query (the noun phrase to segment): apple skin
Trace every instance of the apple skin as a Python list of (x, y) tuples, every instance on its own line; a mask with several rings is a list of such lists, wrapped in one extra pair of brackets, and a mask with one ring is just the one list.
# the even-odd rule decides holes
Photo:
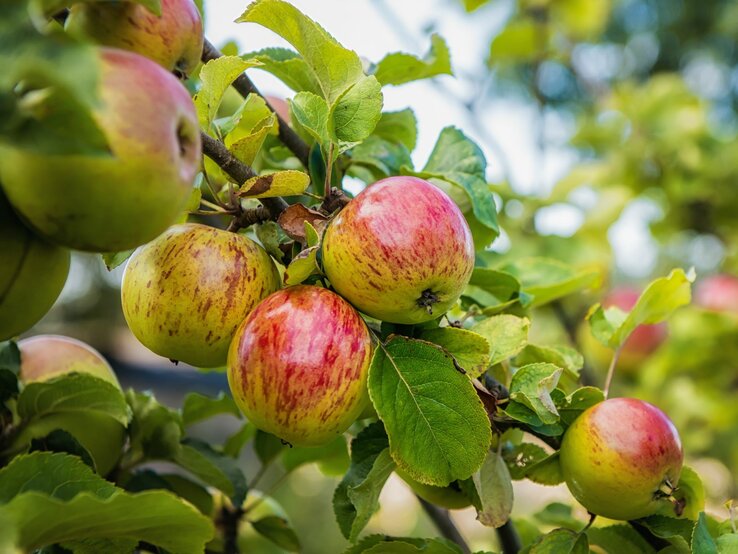
[(668, 481), (674, 487), (678, 482), (683, 461), (683, 452), (679, 436), (673, 424), (663, 412), (649, 403), (631, 398), (614, 398), (602, 402), (584, 411), (565, 432), (560, 451), (561, 470), (572, 495), (590, 512), (608, 518), (618, 520), (638, 519), (655, 513), (665, 502), (656, 497), (657, 490)]
[(455, 303), (468, 283), (474, 264), (474, 246), (470, 229), (460, 210), (444, 192), (427, 181), (413, 177), (402, 176), (383, 179), (365, 189), (342, 210), (329, 225), (325, 235), (322, 254), (325, 271), (334, 289), (361, 311), (383, 321), (404, 324), (416, 324), (440, 317)]
[(202, 55), (204, 37), (202, 19), (199, 11), (193, 0), (161, 0), (161, 16), (156, 15), (140, 4), (132, 2), (84, 2), (73, 5), (65, 23), (66, 31), (78, 38), (90, 40), (98, 44), (132, 51), (153, 60), (169, 71), (175, 70), (185, 75), (190, 74), (198, 64)]
[(70, 264), (70, 252), (41, 239), (24, 226), (12, 210), (0, 189), (0, 341), (7, 340), (29, 329), (48, 312), (61, 292), (68, 276)]
[(120, 388), (118, 380), (112, 368), (100, 353), (88, 345), (81, 341), (68, 337), (56, 335), (40, 335), (20, 340), (18, 344), (21, 354), (21, 362), (20, 379), (26, 383), (41, 382), (70, 373), (87, 373), (104, 380)]
[(395, 472), (409, 487), (415, 494), (424, 500), (433, 504), (450, 510), (463, 509), (471, 505), (471, 500), (459, 489), (452, 486), (443, 487), (419, 483), (406, 473), (400, 469), (396, 467)]
[[(116, 376), (109, 364), (100, 353), (85, 343), (68, 337), (52, 335), (40, 335), (19, 341), (18, 345), (21, 355), (20, 380), (26, 384), (42, 382), (71, 373), (87, 373), (105, 380), (120, 389), (120, 385)], [(126, 437), (125, 427), (115, 419), (99, 413), (56, 413), (44, 417), (24, 429), (14, 440), (11, 449), (17, 450), (25, 448), (33, 439), (42, 438), (58, 428), (71, 434), (90, 454), (95, 463), (97, 472), (104, 476), (111, 471), (119, 459)]]
[(723, 312), (738, 313), (738, 278), (734, 276), (726, 274), (720, 274), (707, 277), (699, 282), (696, 287), (695, 296), (695, 303), (699, 306), (707, 310)]
[[(627, 373), (635, 373), (646, 359), (661, 346), (668, 336), (666, 324), (662, 323), (653, 325), (638, 325), (622, 346), (618, 362), (618, 368)], [(586, 357), (591, 360), (594, 366), (604, 371), (610, 364), (613, 354), (613, 350), (603, 345), (592, 336), (586, 323), (580, 327), (579, 336)], [(613, 306), (629, 312), (635, 305), (640, 295), (640, 290), (630, 287), (616, 287), (602, 300), (602, 305), (606, 308)]]
[(280, 288), (280, 277), (274, 262), (262, 247), (245, 236), (199, 224), (174, 225), (153, 241), (139, 248), (130, 259), (124, 273), (121, 292), (123, 312), (129, 327), (140, 342), (159, 355), (200, 367), (213, 367), (225, 365), (231, 341), (236, 330), (243, 320), (260, 301)]
[(107, 138), (112, 155), (57, 155), (7, 147), (0, 150), (0, 174), (8, 199), (25, 223), (51, 242), (79, 250), (109, 252), (131, 249), (156, 237), (178, 218), (190, 196), (195, 175), (199, 169), (201, 158), (199, 127), (194, 105), (187, 91), (176, 78), (148, 59), (130, 52), (105, 48), (100, 50), (99, 105), (93, 112), (94, 119)]
[(258, 428), (271, 433), (295, 446), (318, 446), (329, 442), (345, 431), (362, 412), (368, 400), (366, 384), (372, 349), (368, 328), (355, 310), (339, 296), (323, 288), (311, 286), (296, 286), (275, 292), (253, 310), (236, 332), (228, 355), (228, 380), (233, 397), (243, 413)]

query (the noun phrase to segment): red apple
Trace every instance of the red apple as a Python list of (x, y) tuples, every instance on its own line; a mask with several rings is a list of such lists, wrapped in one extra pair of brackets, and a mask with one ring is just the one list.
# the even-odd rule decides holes
[(629, 398), (613, 398), (600, 403), (588, 409), (580, 415), (565, 433), (560, 451), (561, 468), (568, 487), (575, 498), (590, 512), (610, 519), (627, 520), (645, 517), (654, 513), (664, 504), (664, 493), (677, 486), (683, 461), (683, 453), (680, 438), (673, 424), (663, 412), (647, 402)]
[(277, 96), (267, 95), (266, 98), (267, 101), (274, 110), (276, 114), (280, 116), (285, 122), (290, 123), (290, 117), (289, 106), (287, 102), (282, 98)]
[(700, 281), (696, 287), (695, 296), (695, 303), (699, 306), (708, 310), (738, 313), (738, 277), (726, 274), (718, 274), (706, 278)]
[(271, 433), (294, 445), (313, 446), (327, 443), (345, 431), (361, 413), (367, 402), (366, 383), (372, 348), (368, 329), (356, 311), (340, 297), (326, 289), (312, 286), (297, 286), (278, 291), (268, 297), (252, 311), (236, 332), (228, 356), (228, 380), (233, 397), (247, 418), (258, 428)]
[(442, 316), (457, 300), (470, 279), (475, 257), (472, 235), (461, 211), (445, 193), (427, 181), (415, 177), (399, 176), (382, 180), (366, 188), (340, 212), (330, 224), (324, 237), (323, 260), (326, 273), (334, 289), (361, 311), (383, 321), (406, 324), (420, 323)]
[(81, 2), (72, 6), (65, 25), (68, 32), (79, 37), (89, 39), (99, 44), (132, 51), (152, 59), (169, 71), (176, 70), (187, 76), (199, 63), (202, 52), (204, 39), (202, 20), (199, 10), (192, 0), (161, 0), (161, 15), (156, 15), (142, 4), (128, 1)]

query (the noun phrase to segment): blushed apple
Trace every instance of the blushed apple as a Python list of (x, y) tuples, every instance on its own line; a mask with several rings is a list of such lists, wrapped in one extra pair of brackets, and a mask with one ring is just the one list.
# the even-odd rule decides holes
[(159, 355), (200, 367), (215, 367), (225, 365), (231, 339), (236, 329), (253, 308), (264, 298), (280, 288), (280, 278), (274, 262), (262, 247), (245, 236), (199, 224), (175, 225), (153, 241), (139, 248), (128, 262), (122, 281), (122, 307), (128, 326), (141, 343)]
[(100, 49), (99, 105), (93, 112), (94, 119), (108, 140), (111, 155), (51, 154), (38, 151), (6, 147), (0, 148), (0, 171), (4, 189), (12, 206), (35, 231), (52, 242), (79, 250), (110, 252), (130, 249), (155, 238), (177, 219), (186, 205), (201, 161), (201, 148), (198, 122), (193, 102), (188, 92), (175, 77), (150, 60), (136, 54), (116, 49)]
[(627, 520), (642, 518), (655, 513), (664, 503), (664, 496), (678, 484), (683, 460), (683, 452), (678, 432), (667, 416), (656, 407), (646, 402), (630, 398), (613, 398), (595, 405), (583, 412), (565, 432), (560, 451), (561, 470), (572, 495), (590, 512), (610, 519)]
[(474, 245), (469, 227), (461, 211), (445, 193), (427, 181), (414, 177), (401, 176), (384, 179), (366, 188), (342, 210), (328, 226), (323, 242), (323, 262), (326, 273), (334, 289), (361, 311), (383, 321), (405, 324), (415, 324), (440, 317), (456, 302), (470, 278), (474, 263)]
[(369, 331), (359, 314), (342, 298), (326, 289), (313, 286), (297, 286), (278, 291), (267, 298), (253, 310), (236, 332), (228, 355), (228, 380), (234, 399), (248, 419), (258, 428), (271, 433), (296, 446), (315, 446), (327, 443), (345, 431), (362, 412), (368, 400), (366, 384), (372, 349)]
[(66, 20), (65, 27), (70, 34), (103, 45), (132, 51), (149, 58), (158, 63), (169, 71), (175, 70), (187, 76), (198, 64), (202, 55), (204, 37), (202, 19), (198, 8), (192, 0), (161, 0), (161, 15), (156, 15), (140, 3), (128, 1), (81, 2), (73, 5)]
[(48, 312), (61, 292), (67, 279), (70, 265), (70, 254), (68, 250), (49, 243), (37, 236), (24, 226), (14, 213), (0, 189), (0, 341), (9, 339), (29, 329)]
[(695, 304), (707, 310), (726, 312), (738, 313), (738, 277), (727, 274), (719, 274), (704, 278), (697, 284), (695, 294)]

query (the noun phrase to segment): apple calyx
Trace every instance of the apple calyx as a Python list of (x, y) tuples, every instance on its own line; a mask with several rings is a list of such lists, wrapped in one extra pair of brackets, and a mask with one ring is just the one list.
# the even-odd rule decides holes
[(662, 483), (654, 494), (654, 500), (667, 500), (674, 506), (674, 512), (677, 517), (681, 517), (684, 511), (687, 502), (685, 498), (679, 499), (674, 496), (674, 493), (679, 490), (679, 486), (674, 486), (668, 477), (665, 477)]
[(425, 289), (421, 294), (421, 295), (416, 301), (419, 306), (426, 309), (426, 310), (429, 315), (433, 315), (433, 305), (440, 302), (440, 297), (434, 292), (430, 289)]

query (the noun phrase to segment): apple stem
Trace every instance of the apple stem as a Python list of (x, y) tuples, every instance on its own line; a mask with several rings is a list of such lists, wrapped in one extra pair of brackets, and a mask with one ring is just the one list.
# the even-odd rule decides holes
[(589, 512), (590, 517), (589, 521), (586, 525), (580, 532), (580, 534), (586, 532), (593, 524), (597, 517), (597, 515), (593, 513)]
[(607, 399), (609, 394), (609, 390), (614, 376), (615, 370), (621, 351), (620, 345), (615, 351), (612, 358), (611, 362), (609, 366), (604, 388), (603, 390), (605, 399)]

